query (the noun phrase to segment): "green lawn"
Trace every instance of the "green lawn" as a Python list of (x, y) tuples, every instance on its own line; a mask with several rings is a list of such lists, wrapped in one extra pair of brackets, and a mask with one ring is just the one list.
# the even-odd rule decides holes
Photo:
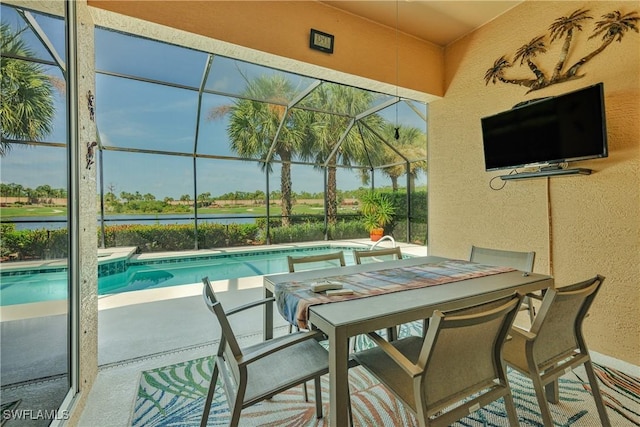
[(4, 207), (0, 208), (0, 215), (2, 218), (13, 217), (22, 217), (45, 216), (67, 216), (67, 207), (65, 206), (48, 207), (38, 206), (20, 206), (18, 207)]

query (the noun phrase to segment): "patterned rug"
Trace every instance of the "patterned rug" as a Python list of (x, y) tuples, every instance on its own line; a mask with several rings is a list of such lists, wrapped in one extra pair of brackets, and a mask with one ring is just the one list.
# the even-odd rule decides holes
[[(132, 427), (167, 426), (198, 426), (212, 371), (212, 358), (206, 357), (142, 372), (137, 398), (130, 423)], [(302, 387), (296, 387), (271, 399), (242, 411), (240, 426), (328, 426), (329, 400), (328, 375), (322, 378), (323, 418), (316, 420), (312, 381), (308, 384), (309, 402), (304, 401)], [(355, 426), (417, 426), (412, 414), (375, 379), (362, 368), (357, 367), (350, 370), (351, 401)], [(613, 369), (597, 365), (596, 369), (612, 426), (640, 426), (640, 380)], [(578, 369), (559, 379), (560, 403), (551, 406), (552, 416), (557, 426), (599, 426), (600, 422), (584, 370)], [(508, 375), (521, 426), (543, 426), (531, 381), (510, 369)], [(454, 426), (508, 426), (503, 400), (499, 400), (461, 420)], [(228, 409), (222, 388), (218, 387), (215, 394), (208, 426), (219, 426), (228, 425)], [(358, 348), (371, 345), (367, 337), (358, 337)], [(411, 331), (403, 330), (402, 335)]]

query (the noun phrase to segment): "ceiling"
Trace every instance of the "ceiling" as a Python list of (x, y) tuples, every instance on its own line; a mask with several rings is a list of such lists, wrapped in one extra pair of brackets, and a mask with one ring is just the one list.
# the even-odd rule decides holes
[(440, 46), (445, 46), (478, 28), (510, 9), (520, 4), (522, 0), (489, 1), (477, 0), (459, 0), (440, 1), (406, 0), (391, 1), (383, 0), (341, 0), (339, 1), (321, 1), (331, 6), (398, 30), (402, 32), (433, 43)]

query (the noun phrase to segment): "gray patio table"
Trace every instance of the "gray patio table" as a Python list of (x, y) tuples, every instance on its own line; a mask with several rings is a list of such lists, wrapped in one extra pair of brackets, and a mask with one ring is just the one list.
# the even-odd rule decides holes
[[(553, 286), (553, 277), (532, 273), (524, 273), (518, 270), (462, 280), (444, 284), (400, 291), (350, 300), (309, 306), (308, 319), (312, 325), (326, 334), (329, 340), (330, 426), (347, 426), (349, 422), (348, 411), (348, 401), (349, 385), (348, 381), (349, 337), (355, 336), (430, 317), (435, 310), (443, 311), (463, 308), (512, 294), (517, 291), (523, 293), (541, 290)], [(360, 273), (438, 263), (449, 259), (435, 256), (428, 256), (389, 261), (265, 276), (263, 280), (265, 297), (272, 297), (278, 284), (291, 282), (310, 283), (335, 276), (356, 275)], [(271, 339), (273, 326), (273, 305), (266, 304), (264, 312), (264, 340)]]

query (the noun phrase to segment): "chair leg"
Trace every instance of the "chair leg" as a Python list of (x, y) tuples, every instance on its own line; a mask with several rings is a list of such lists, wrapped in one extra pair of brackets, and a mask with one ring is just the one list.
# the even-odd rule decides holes
[(603, 427), (610, 427), (611, 425), (606, 411), (606, 407), (603, 401), (601, 393), (599, 388), (598, 381), (593, 368), (591, 361), (587, 360), (584, 364), (591, 387), (592, 392), (599, 414), (601, 422)]
[(542, 384), (540, 380), (540, 373), (536, 371), (531, 373), (533, 384), (538, 402), (544, 426), (547, 427), (553, 427), (554, 425), (550, 410), (549, 405), (546, 398), (545, 392), (545, 388)]
[(531, 298), (527, 298), (528, 308), (529, 316), (530, 318), (530, 322), (533, 323), (535, 316), (535, 306), (533, 305), (533, 301)]
[[(308, 402), (308, 392), (307, 388), (306, 383), (304, 383), (302, 384), (303, 390), (303, 394), (305, 402)], [(290, 323), (288, 327), (288, 332), (290, 335), (293, 331), (294, 326)], [(297, 332), (298, 331), (300, 330), (298, 326), (295, 326)]]
[(422, 328), (423, 328), (422, 332), (422, 336), (425, 337), (429, 326), (429, 319), (427, 318), (422, 320)]
[(558, 379), (555, 379), (555, 380), (547, 384), (545, 387), (546, 400), (550, 403), (556, 404), (560, 402), (559, 395), (559, 388)]
[(314, 378), (315, 396), (316, 409), (316, 413), (317, 419), (321, 419), (323, 416), (322, 406), (321, 385), (321, 381), (319, 376)]
[(513, 399), (512, 395), (510, 392), (504, 396), (504, 400), (510, 426), (519, 426), (519, 423), (517, 413)]
[(389, 327), (391, 328), (387, 328), (387, 341), (391, 342), (392, 341), (396, 340), (398, 335), (396, 328), (397, 327)]
[(354, 422), (353, 413), (350, 401), (350, 399), (349, 398), (349, 402), (348, 411), (349, 417), (350, 427), (354, 427)]
[(203, 414), (201, 420), (200, 426), (205, 427), (208, 421), (209, 413), (217, 382), (218, 372), (218, 365), (214, 361), (214, 370), (213, 370), (208, 391), (203, 410)]
[(242, 406), (240, 402), (236, 402), (236, 404), (231, 414), (231, 419), (229, 425), (231, 427), (238, 427), (239, 425), (240, 414), (241, 412)]
[(559, 403), (559, 389), (558, 380), (556, 379), (550, 383), (545, 386), (546, 400), (551, 403), (555, 404)]

